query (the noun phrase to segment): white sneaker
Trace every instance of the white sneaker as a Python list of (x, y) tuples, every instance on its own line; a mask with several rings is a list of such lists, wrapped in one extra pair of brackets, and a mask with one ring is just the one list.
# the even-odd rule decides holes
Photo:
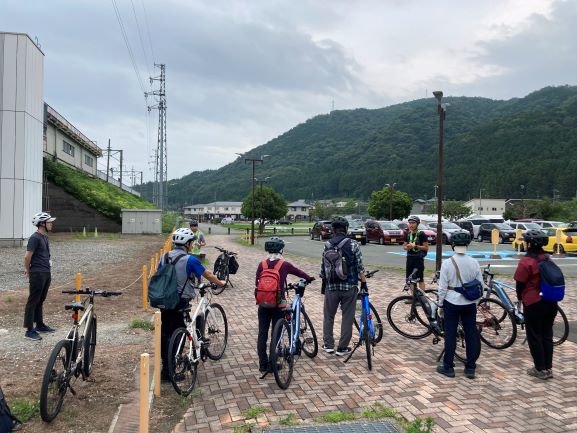
[(334, 348), (332, 347), (328, 347), (324, 345), (323, 344), (322, 348), (325, 352), (331, 354), (335, 352)]

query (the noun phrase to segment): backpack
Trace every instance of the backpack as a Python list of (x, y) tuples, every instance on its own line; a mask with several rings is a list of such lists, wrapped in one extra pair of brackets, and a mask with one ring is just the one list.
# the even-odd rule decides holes
[(257, 305), (267, 308), (276, 308), (281, 305), (282, 297), (282, 285), (279, 271), (285, 260), (279, 259), (273, 268), (269, 268), (266, 259), (262, 261), (262, 269), (257, 286), (255, 290), (255, 299)]
[(346, 260), (344, 259), (342, 250), (344, 246), (349, 239), (345, 237), (340, 243), (334, 244), (329, 241), (325, 242), (325, 248), (323, 252), (322, 260), (325, 279), (332, 282), (346, 281), (348, 277)]
[(539, 261), (540, 281), (540, 295), (544, 301), (555, 302), (561, 301), (564, 297), (565, 289), (565, 282), (562, 270), (547, 256), (544, 260)]
[(164, 264), (152, 277), (149, 282), (148, 295), (149, 300), (152, 307), (164, 309), (174, 309), (180, 301), (181, 295), (181, 291), (178, 287), (175, 265), (182, 258), (188, 254), (181, 254), (170, 260), (167, 253), (164, 258)]
[(7, 433), (18, 430), (22, 424), (16, 417), (12, 415), (11, 411), (6, 401), (3, 392), (0, 386), (0, 433)]

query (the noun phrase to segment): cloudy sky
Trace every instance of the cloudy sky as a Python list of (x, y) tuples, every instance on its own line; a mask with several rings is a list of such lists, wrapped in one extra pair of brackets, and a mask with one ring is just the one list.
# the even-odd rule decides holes
[(150, 96), (146, 101), (142, 93), (156, 89), (158, 81), (151, 88), (148, 78), (159, 74), (153, 63), (166, 63), (168, 178), (177, 178), (196, 170), (216, 169), (236, 159), (235, 152), (244, 152), (272, 139), (312, 117), (334, 109), (375, 108), (431, 96), (432, 90), (442, 90), (449, 96), (478, 96), (500, 99), (518, 98), (547, 85), (577, 84), (577, 0), (240, 0), (0, 0), (0, 31), (26, 33), (39, 42), (45, 55), (45, 100), (104, 149), (110, 137), (113, 149), (123, 148), (126, 168), (144, 172), (144, 181), (153, 179), (152, 157), (156, 148), (158, 111), (146, 109), (156, 101)]

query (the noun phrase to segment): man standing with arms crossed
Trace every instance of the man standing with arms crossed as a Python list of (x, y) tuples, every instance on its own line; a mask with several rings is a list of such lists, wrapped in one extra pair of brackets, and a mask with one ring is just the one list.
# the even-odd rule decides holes
[(419, 288), (425, 290), (424, 275), (424, 260), (429, 248), (427, 236), (424, 232), (417, 230), (420, 223), (420, 218), (416, 216), (409, 216), (408, 221), (408, 230), (403, 247), (407, 252), (406, 269), (406, 277), (409, 277), (416, 267), (417, 271), (415, 277), (419, 278)]
[(54, 332), (55, 330), (43, 322), (43, 304), (46, 298), (51, 281), (51, 265), (49, 241), (47, 233), (52, 230), (52, 225), (55, 218), (45, 212), (34, 214), (32, 221), (33, 225), (37, 227), (37, 231), (32, 234), (28, 240), (27, 249), (24, 258), (24, 271), (25, 275), (29, 280), (29, 295), (25, 309), (24, 326), (26, 329), (25, 338), (38, 341), (42, 339), (38, 332)]

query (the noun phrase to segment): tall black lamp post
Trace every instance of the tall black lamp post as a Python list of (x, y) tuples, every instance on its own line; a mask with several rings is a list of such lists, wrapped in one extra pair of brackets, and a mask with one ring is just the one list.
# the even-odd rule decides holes
[(440, 271), (442, 260), (442, 249), (443, 245), (442, 240), (442, 235), (439, 240), (439, 234), (442, 234), (442, 216), (443, 210), (442, 206), (443, 188), (443, 156), (444, 134), (444, 122), (446, 113), (444, 105), (442, 101), (443, 95), (443, 91), (434, 91), (433, 94), (437, 101), (439, 120), (439, 140), (438, 163), (437, 194), (437, 232), (436, 255), (436, 271)]
[(265, 157), (271, 156), (269, 155), (262, 155), (260, 159), (245, 158), (245, 163), (250, 162), (252, 163), (252, 208), (251, 231), (251, 245), (254, 245), (254, 230), (255, 208), (254, 202), (255, 188), (255, 164), (258, 162), (263, 163)]
[(393, 197), (395, 189), (397, 185), (397, 183), (393, 183), (391, 184), (386, 184), (385, 186), (390, 189), (390, 193), (389, 212), (389, 221), (391, 221), (393, 220), (392, 215), (392, 211)]

